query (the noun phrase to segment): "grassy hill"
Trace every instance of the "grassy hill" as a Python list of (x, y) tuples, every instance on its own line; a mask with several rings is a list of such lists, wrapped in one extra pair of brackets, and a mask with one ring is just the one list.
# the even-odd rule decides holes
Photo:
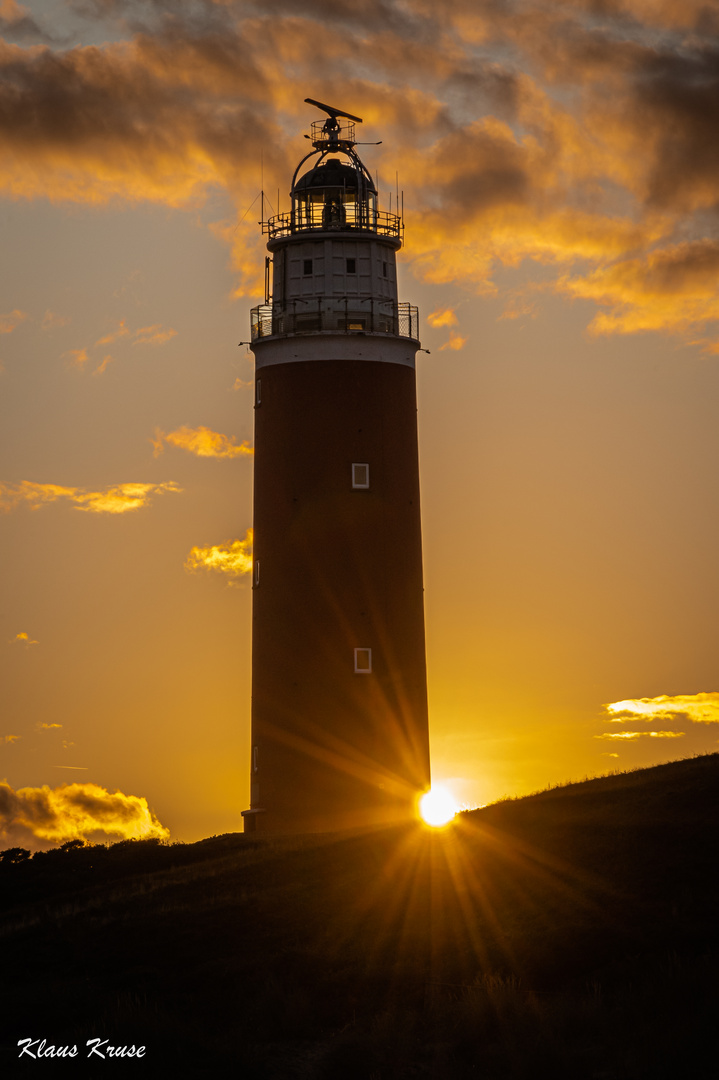
[[(124, 1075), (231, 1076), (263, 1080), (303, 1077), (325, 1080), (386, 1080), (406, 1077), (607, 1080), (715, 1077), (719, 1050), (719, 918), (719, 754), (587, 781), (467, 813), (450, 829), (434, 833), (418, 825), (367, 833), (262, 840), (231, 834), (187, 846), (139, 842), (47, 852), (21, 862), (0, 861), (0, 895), (4, 996), (0, 1058), (6, 1076), (37, 1074), (45, 1065), (17, 1056), (17, 1040), (25, 1036), (78, 1047), (78, 1059), (46, 1061), (46, 1067), (78, 1076)], [(81, 1060), (92, 1037), (148, 1047), (143, 1060)]]

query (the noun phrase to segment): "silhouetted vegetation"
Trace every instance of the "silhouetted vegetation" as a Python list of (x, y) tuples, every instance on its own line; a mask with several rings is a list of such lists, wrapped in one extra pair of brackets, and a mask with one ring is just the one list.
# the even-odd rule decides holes
[[(32, 856), (16, 847), (0, 857), (3, 968), (9, 1001), (3, 1013), (1, 1064), (8, 1076), (41, 1070), (40, 1062), (17, 1058), (17, 1039), (29, 1036), (79, 1048), (78, 1059), (54, 1061), (50, 1067), (85, 1076), (104, 1076), (108, 1068), (135, 1074), (338, 1080), (386, 1080), (407, 1077), (604, 1080), (715, 1076), (719, 1036), (717, 991), (719, 871), (719, 754), (555, 789), (470, 812), (449, 830), (432, 833), (418, 825), (357, 834), (266, 840), (231, 834), (188, 845), (128, 841), (108, 847), (72, 844)], [(148, 1047), (143, 1060), (85, 1062), (85, 1042), (96, 1035), (113, 1043)]]

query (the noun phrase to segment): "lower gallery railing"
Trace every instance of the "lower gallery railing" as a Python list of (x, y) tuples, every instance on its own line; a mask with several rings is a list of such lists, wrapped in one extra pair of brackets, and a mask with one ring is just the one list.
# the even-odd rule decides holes
[(355, 298), (328, 300), (320, 297), (318, 300), (296, 300), (284, 305), (259, 305), (251, 310), (251, 336), (253, 341), (270, 336), (285, 336), (306, 333), (328, 332), (339, 333), (384, 333), (419, 340), (418, 308), (408, 303), (395, 303), (388, 301), (359, 301)]

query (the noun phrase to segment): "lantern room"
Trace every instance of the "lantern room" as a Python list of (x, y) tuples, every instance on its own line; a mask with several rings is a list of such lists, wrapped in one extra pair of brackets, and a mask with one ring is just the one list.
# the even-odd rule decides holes
[(357, 158), (348, 164), (335, 157), (324, 157), (307, 172), (294, 181), (291, 194), (293, 222), (297, 232), (308, 229), (341, 230), (348, 228), (375, 231), (377, 226), (377, 192), (369, 176)]

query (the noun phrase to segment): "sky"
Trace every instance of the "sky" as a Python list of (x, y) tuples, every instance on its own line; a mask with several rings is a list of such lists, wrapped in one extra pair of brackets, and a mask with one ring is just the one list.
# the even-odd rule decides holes
[(79, 835), (92, 841), (154, 836), (186, 841), (241, 829), (240, 811), (249, 805), (253, 364), (247, 344), (250, 308), (262, 300), (264, 257), (258, 194), (264, 188), (268, 214), (287, 209), (290, 180), (318, 112), (303, 102), (310, 96), (362, 117), (360, 153), (378, 182), (382, 209), (403, 190), (407, 241), (400, 255), (400, 299), (420, 306), (423, 353), (418, 354), (419, 426), (432, 771), (461, 805), (474, 806), (573, 780), (719, 749), (717, 397), (719, 389), (719, 4), (714, 0), (262, 0), (27, 0), (0, 0), (0, 550), (1, 566), (0, 842), (45, 848)]

